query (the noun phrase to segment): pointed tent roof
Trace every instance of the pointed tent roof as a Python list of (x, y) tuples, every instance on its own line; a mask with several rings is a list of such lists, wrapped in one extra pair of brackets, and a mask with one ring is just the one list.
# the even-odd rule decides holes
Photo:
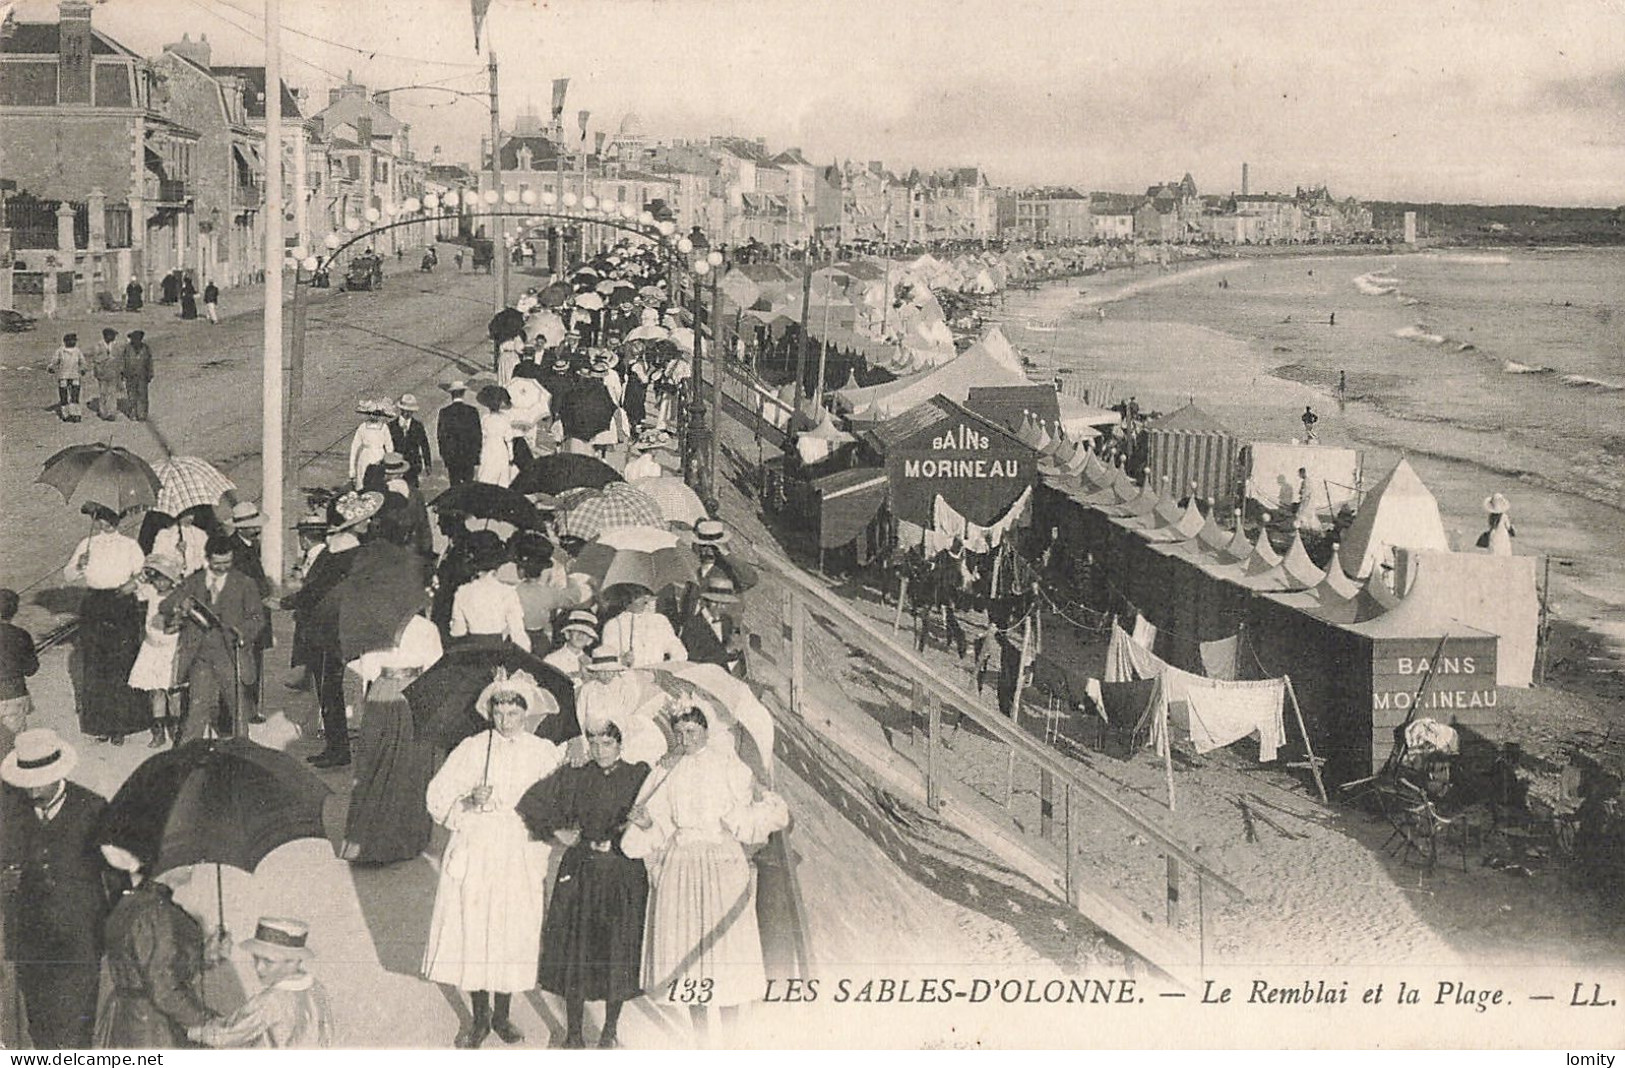
[(1026, 377), (985, 356), (968, 352), (931, 370), (883, 384), (837, 393), (839, 401), (854, 411), (873, 405), (872, 418), (885, 418), (904, 412), (940, 393), (959, 403), (964, 403), (973, 385), (1027, 385)]
[(1195, 547), (1200, 547), (1194, 540), (1205, 524), (1205, 520), (1194, 498), (1189, 500), (1176, 521), (1148, 532), (1146, 536), (1148, 541), (1188, 543)]
[(1209, 513), (1203, 527), (1196, 537), (1206, 547), (1216, 552), (1222, 551), (1232, 542), (1233, 536), (1232, 532), (1224, 528), (1218, 520), (1218, 511), (1210, 504)]
[(1018, 373), (1022, 372), (1021, 358), (997, 324), (990, 326), (974, 344), (967, 350), (967, 354), (974, 352), (987, 357), (1005, 366)]
[(1181, 431), (1199, 433), (1213, 433), (1229, 435), (1231, 431), (1210, 414), (1193, 403), (1190, 403), (1149, 423), (1149, 430)]
[(1365, 578), (1388, 562), (1393, 548), (1450, 551), (1437, 502), (1405, 459), (1401, 458), (1391, 472), (1368, 495), (1344, 537), (1340, 557), (1345, 573), (1357, 578)]
[(1303, 546), (1301, 539), (1295, 530), (1292, 544), (1278, 565), (1263, 573), (1250, 575), (1243, 584), (1255, 590), (1266, 591), (1298, 591), (1311, 589), (1320, 585), (1326, 574), (1312, 562)]

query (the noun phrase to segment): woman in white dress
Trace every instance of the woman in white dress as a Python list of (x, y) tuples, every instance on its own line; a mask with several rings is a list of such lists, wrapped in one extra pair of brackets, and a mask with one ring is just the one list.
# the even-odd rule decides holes
[(787, 826), (790, 818), (784, 800), (762, 786), (734, 749), (731, 736), (721, 729), (712, 735), (705, 712), (691, 707), (673, 718), (679, 749), (652, 774), (631, 814), (621, 847), (627, 856), (646, 858), (650, 866), (652, 888), (643, 979), (651, 997), (690, 1006), (694, 1025), (704, 1039), (707, 1005), (723, 1008), (725, 1025), (736, 1006), (760, 999), (766, 983), (755, 901), (755, 872), (746, 850), (764, 844), (771, 833)]
[(630, 584), (619, 584), (609, 588), (617, 592), (632, 591), (632, 597), (626, 609), (603, 623), (598, 653), (618, 656), (630, 668), (651, 668), (670, 661), (686, 661), (689, 654), (666, 616), (656, 611), (655, 595), (646, 589)]
[(500, 538), (492, 531), (474, 531), (468, 537), (466, 549), (470, 566), (476, 576), (458, 588), (453, 596), (449, 622), (449, 635), (454, 638), (470, 635), (501, 635), (527, 651), (532, 649), (531, 640), (525, 626), (523, 606), (516, 588), (497, 577), (497, 571), (507, 561), (508, 553)]
[(507, 413), (513, 406), (511, 397), (506, 389), (496, 386), (485, 386), (477, 393), (481, 431), (481, 449), (473, 480), (505, 487), (510, 485), (515, 475), (513, 441), (515, 430)]
[(499, 675), (481, 695), (476, 705), (493, 727), (461, 742), (429, 783), (426, 796), (430, 815), (452, 833), (444, 852), (423, 967), (425, 978), (471, 992), (472, 1028), (457, 1037), (457, 1048), (478, 1048), (492, 1031), (510, 1045), (524, 1038), (510, 1020), (511, 995), (532, 989), (536, 985), (550, 846), (533, 840), (515, 806), (528, 789), (560, 767), (564, 751), (526, 731), (526, 719), (557, 707), (527, 674)]
[(153, 720), (149, 748), (160, 748), (164, 745), (166, 728), (172, 741), (178, 740), (183, 682), (175, 676), (180, 626), (161, 610), (161, 604), (184, 576), (184, 564), (179, 556), (155, 552), (147, 557), (135, 589), (135, 595), (145, 608), (145, 621), (142, 642), (127, 681), (131, 689), (148, 692)]
[(388, 424), (388, 414), (378, 401), (361, 401), (356, 411), (364, 417), (353, 436), (349, 456), (349, 475), (355, 489), (362, 490), (366, 474), (371, 466), (381, 462), (388, 453), (393, 450), (393, 440)]

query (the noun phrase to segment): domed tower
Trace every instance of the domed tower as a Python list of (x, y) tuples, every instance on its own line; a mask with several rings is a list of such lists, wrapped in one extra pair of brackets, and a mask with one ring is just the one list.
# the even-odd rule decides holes
[(610, 154), (624, 164), (636, 165), (641, 159), (648, 140), (641, 118), (634, 112), (628, 112), (621, 122), (608, 150)]

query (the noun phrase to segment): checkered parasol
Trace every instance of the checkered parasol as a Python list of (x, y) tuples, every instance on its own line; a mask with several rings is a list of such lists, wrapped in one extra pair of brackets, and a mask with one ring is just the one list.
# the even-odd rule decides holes
[(561, 495), (558, 499), (559, 531), (562, 536), (592, 541), (605, 532), (629, 526), (643, 526), (662, 527), (665, 521), (659, 505), (645, 494), (622, 482), (614, 482), (597, 491)]
[(156, 510), (175, 516), (188, 509), (202, 505), (214, 506), (226, 492), (235, 492), (236, 486), (208, 462), (198, 457), (176, 456), (157, 463), (153, 468), (161, 483), (155, 506)]

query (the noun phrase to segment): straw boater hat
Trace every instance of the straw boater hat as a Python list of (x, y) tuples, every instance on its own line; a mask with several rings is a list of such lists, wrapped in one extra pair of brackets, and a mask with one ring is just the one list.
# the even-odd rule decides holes
[(328, 528), (333, 533), (348, 530), (376, 515), (384, 504), (384, 495), (374, 491), (359, 493), (351, 491), (344, 494), (333, 503), (333, 508), (339, 519)]
[(258, 920), (255, 936), (239, 943), (239, 948), (256, 957), (275, 961), (308, 960), (315, 954), (307, 947), (308, 924), (293, 919), (262, 917)]
[(0, 763), (0, 780), (19, 789), (29, 789), (47, 786), (65, 779), (77, 765), (78, 752), (51, 728), (36, 728), (23, 731), (15, 736), (15, 747)]
[(499, 667), (494, 678), (480, 693), (475, 704), (475, 710), (483, 719), (490, 720), (490, 705), (494, 697), (503, 694), (516, 694), (523, 702), (529, 719), (537, 719), (559, 713), (558, 700), (539, 686), (534, 677), (523, 671), (509, 672)]
[(467, 386), (463, 380), (458, 379), (448, 382), (444, 386), (445, 391), (453, 395), (466, 392)]
[(178, 556), (170, 553), (156, 552), (147, 556), (143, 566), (145, 570), (155, 572), (167, 578), (174, 583), (179, 583), (185, 576), (185, 568), (184, 561)]
[(1502, 494), (1497, 492), (1484, 499), (1484, 508), (1487, 513), (1496, 514), (1504, 514), (1510, 510), (1510, 501)]
[(414, 394), (406, 393), (399, 398), (398, 404), (399, 410), (407, 412), (417, 412), (420, 406), (418, 401)]
[(736, 603), (739, 599), (734, 581), (718, 568), (709, 574), (699, 596), (706, 601), (723, 604)]
[(144, 866), (141, 860), (133, 853), (122, 847), (110, 843), (100, 845), (99, 850), (109, 866), (115, 870), (133, 874), (142, 870)]
[(572, 365), (570, 359), (566, 356), (560, 356), (555, 359), (551, 368), (556, 372), (566, 372), (570, 370)]
[(561, 628), (561, 633), (566, 634), (579, 632), (587, 634), (595, 639), (598, 635), (598, 630), (596, 614), (591, 609), (576, 609), (569, 613), (564, 624)]
[(699, 545), (709, 545), (719, 547), (728, 543), (731, 539), (731, 535), (723, 524), (718, 520), (706, 518), (698, 520), (694, 526), (694, 544)]
[(258, 506), (252, 502), (238, 502), (232, 507), (231, 518), (233, 526), (240, 528), (257, 528), (263, 526), (264, 518)]
[(329, 526), (326, 516), (315, 512), (307, 514), (299, 519), (295, 527), (296, 531), (318, 534), (328, 532)]
[(619, 655), (606, 652), (598, 652), (593, 654), (586, 666), (589, 671), (609, 673), (617, 673), (625, 670), (626, 666)]
[(400, 453), (390, 452), (385, 455), (382, 461), (384, 472), (388, 475), (404, 475), (410, 470), (410, 466), (406, 460)]

